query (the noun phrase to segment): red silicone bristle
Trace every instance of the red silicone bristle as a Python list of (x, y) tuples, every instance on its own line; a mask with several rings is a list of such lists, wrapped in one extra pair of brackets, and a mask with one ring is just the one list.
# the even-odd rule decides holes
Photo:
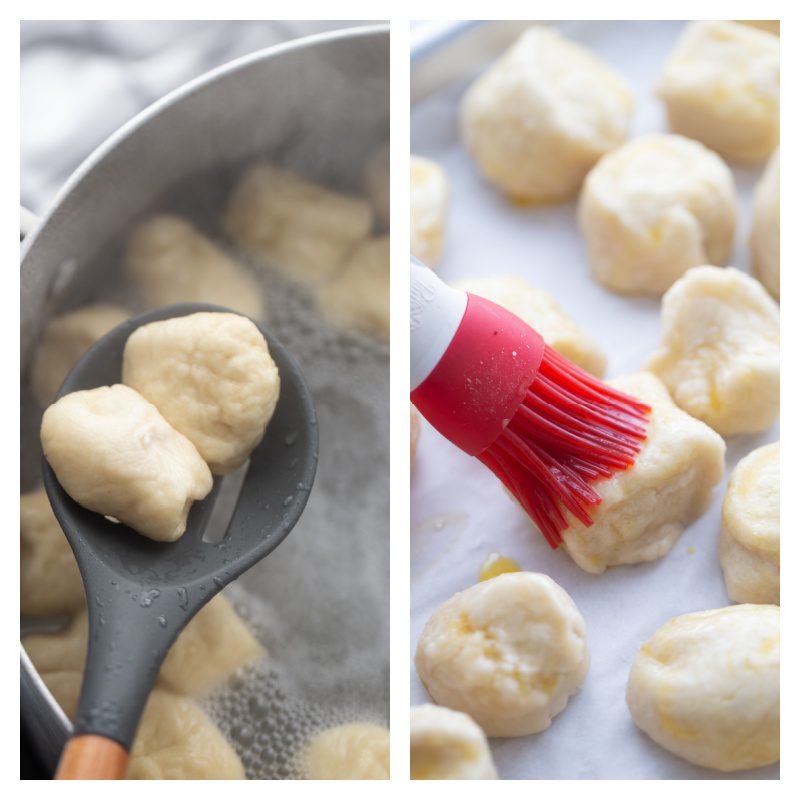
[(532, 518), (554, 549), (562, 542), (561, 532), (568, 527), (567, 513), (588, 526), (592, 524), (590, 510), (602, 501), (590, 484), (595, 481), (632, 466), (646, 436), (649, 406), (608, 386), (582, 370), (550, 348), (545, 347), (542, 363), (524, 401), (499, 438), (478, 456), (502, 481)]

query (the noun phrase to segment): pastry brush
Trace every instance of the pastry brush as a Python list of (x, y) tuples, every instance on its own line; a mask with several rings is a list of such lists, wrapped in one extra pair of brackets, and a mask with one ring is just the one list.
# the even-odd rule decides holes
[(455, 445), (487, 466), (504, 484), (554, 548), (559, 545), (570, 514), (589, 527), (592, 523), (591, 510), (602, 502), (592, 483), (632, 467), (646, 435), (650, 407), (593, 377), (548, 346), (537, 332), (505, 308), (476, 295), (449, 287), (412, 256), (410, 285), (411, 401), (434, 428)]

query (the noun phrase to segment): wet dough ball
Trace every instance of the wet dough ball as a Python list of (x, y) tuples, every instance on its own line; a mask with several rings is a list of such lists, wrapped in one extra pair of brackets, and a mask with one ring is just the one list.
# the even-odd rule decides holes
[(390, 334), (390, 244), (388, 235), (368, 239), (356, 247), (340, 270), (325, 284), (318, 289), (317, 294), (319, 305), (325, 314), (344, 327), (370, 334), (378, 334), (388, 338)]
[(428, 621), (418, 641), (415, 663), (418, 674), (435, 703), (466, 713), (491, 737), (523, 736), (546, 729), (554, 716), (564, 709), (570, 696), (581, 686), (588, 671), (590, 659), (583, 618), (569, 595), (548, 576), (529, 572), (505, 573), (470, 587), (439, 606)]
[(635, 724), (666, 750), (694, 764), (722, 771), (744, 770), (774, 763), (780, 758), (780, 608), (772, 605), (739, 605), (716, 610), (686, 614), (664, 625), (641, 649), (634, 660), (627, 687), (627, 704)]
[(496, 303), (510, 311), (539, 333), (549, 346), (586, 371), (599, 378), (603, 375), (607, 362), (606, 357), (591, 335), (565, 314), (548, 293), (532, 285), (520, 277), (512, 275), (472, 276), (454, 283), (454, 287), (477, 295)]
[(174, 691), (193, 695), (201, 693), (219, 683), (240, 668), (265, 655), (265, 651), (251, 633), (224, 595), (218, 594), (202, 608), (184, 629), (170, 650), (160, 670), (159, 679), (162, 684)]
[(74, 365), (86, 351), (102, 337), (128, 319), (130, 315), (126, 310), (112, 305), (99, 304), (85, 307), (55, 318), (46, 327), (32, 363), (30, 377), (30, 389), (35, 400), (43, 409), (52, 403), (61, 385)]
[(147, 324), (137, 329), (128, 339), (124, 350), (122, 374), (123, 383), (134, 389), (157, 407), (168, 423), (191, 441), (214, 474), (228, 474), (241, 466), (261, 440), (277, 403), (280, 386), (279, 374), (262, 333), (252, 321), (237, 314), (203, 312)]
[(435, 268), (438, 264), (443, 249), (449, 198), (449, 181), (443, 168), (436, 161), (411, 154), (410, 160), (410, 253), (429, 268)]
[(70, 393), (45, 410), (41, 428), (41, 438), (45, 456), (64, 490), (79, 504), (92, 511), (112, 517), (148, 537), (158, 541), (174, 541), (183, 534), (191, 503), (207, 495), (213, 484), (212, 475), (194, 445), (167, 422), (156, 407), (128, 386), (118, 385)]
[(209, 303), (232, 309), (256, 319), (263, 318), (263, 308), (260, 286), (244, 269), (195, 228), (189, 221), (174, 215), (160, 215), (148, 220), (136, 230), (129, 241), (125, 256), (127, 269), (142, 288), (147, 304), (150, 308), (185, 302)]
[(370, 723), (349, 723), (328, 729), (317, 735), (310, 744), (305, 755), (306, 761), (305, 771), (307, 779), (316, 780), (389, 780), (390, 766), (390, 743), (389, 730), (383, 726)]
[(410, 404), (410, 462), (412, 470), (415, 461), (417, 445), (420, 434), (421, 426), (419, 413), (413, 404)]
[(590, 573), (603, 573), (607, 567), (657, 560), (667, 554), (685, 528), (707, 510), (712, 500), (712, 489), (724, 476), (725, 441), (710, 428), (679, 409), (673, 402), (661, 381), (650, 373), (639, 373), (608, 381), (609, 385), (647, 403), (652, 408), (647, 436), (633, 466), (595, 483), (593, 488), (602, 498), (601, 504), (590, 512), (594, 522), (588, 528), (573, 518), (563, 534), (563, 547), (581, 568)]
[(388, 142), (371, 155), (365, 166), (363, 177), (363, 190), (365, 195), (369, 200), (380, 223), (388, 230), (390, 225), (390, 148)]
[(578, 223), (585, 242), (592, 274), (602, 286), (623, 294), (661, 294), (691, 267), (706, 264), (723, 265), (732, 245), (737, 216), (736, 193), (731, 171), (717, 155), (697, 142), (676, 135), (652, 135), (636, 139), (601, 159), (588, 175), (581, 193), (578, 210)]
[(722, 509), (722, 527), (719, 544), (719, 556), (729, 597), (733, 602), (780, 605), (780, 443), (774, 443), (756, 449), (738, 463), (731, 476)]
[(761, 432), (774, 423), (779, 413), (780, 391), (780, 318), (778, 306), (757, 280), (732, 267), (722, 269), (706, 266), (691, 270), (666, 293), (662, 302), (661, 322), (662, 328), (659, 348), (645, 361), (645, 369), (657, 374), (666, 385), (677, 405), (724, 436), (736, 434)]
[(25, 615), (57, 615), (70, 613), (83, 607), (85, 600), (82, 579), (70, 545), (53, 512), (45, 490), (40, 490), (20, 496), (20, 614)]
[(198, 705), (190, 699), (159, 689), (154, 689), (146, 705), (134, 743), (126, 776), (126, 780), (245, 780), (245, 770), (235, 751)]
[(468, 89), (461, 107), (461, 131), (467, 147), (486, 177), (514, 199), (529, 202), (557, 202), (576, 195), (588, 171), (603, 154), (619, 146), (626, 138), (633, 100), (626, 83), (617, 73), (584, 47), (542, 25), (527, 30), (513, 46)]
[(267, 164), (257, 164), (247, 171), (231, 195), (224, 215), (223, 224), (228, 234), (263, 261), (301, 283), (309, 285), (328, 278), (342, 262), (353, 247), (368, 236), (373, 224), (373, 212), (365, 199), (344, 195), (309, 181), (283, 168)]
[(466, 714), (429, 703), (410, 708), (410, 776), (412, 780), (481, 780), (498, 778), (486, 736), (481, 728)]
[(752, 224), (750, 240), (753, 268), (754, 273), (774, 298), (780, 302), (780, 151), (776, 149), (754, 191)]
[(767, 158), (780, 142), (780, 39), (772, 34), (728, 21), (692, 21), (687, 25), (662, 70), (655, 90), (665, 103), (671, 129), (675, 132), (700, 141), (726, 158), (743, 162), (756, 162)]

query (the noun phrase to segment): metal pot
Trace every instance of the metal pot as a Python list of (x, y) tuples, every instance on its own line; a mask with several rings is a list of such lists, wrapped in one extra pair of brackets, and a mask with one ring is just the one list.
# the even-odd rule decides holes
[[(389, 26), (369, 26), (313, 36), (264, 50), (221, 67), (175, 91), (134, 118), (109, 139), (73, 175), (23, 244), (21, 268), (21, 489), (26, 492), (38, 487), (42, 454), (37, 440), (41, 414), (26, 392), (27, 369), (44, 326), (57, 313), (96, 299), (121, 301), (130, 305), (133, 297), (118, 265), (126, 236), (138, 221), (156, 211), (177, 211), (190, 217), (202, 230), (214, 232), (225, 197), (244, 167), (257, 160), (276, 161), (330, 187), (358, 193), (365, 161), (389, 136)], [(276, 553), (244, 578), (240, 597), (254, 599), (248, 611), (254, 620), (264, 609), (281, 617), (277, 628), (288, 631), (292, 651), (283, 666), (276, 651), (278, 676), (306, 707), (339, 703), (332, 717), (356, 714), (388, 722), (388, 343), (327, 329), (310, 344), (304, 337), (316, 322), (297, 319), (298, 310), (314, 308), (301, 302), (294, 310), (279, 310), (269, 324), (296, 355), (315, 394), (320, 420), (320, 461), (317, 483), (304, 520)], [(46, 768), (53, 769), (70, 726), (21, 648), (21, 712)]]

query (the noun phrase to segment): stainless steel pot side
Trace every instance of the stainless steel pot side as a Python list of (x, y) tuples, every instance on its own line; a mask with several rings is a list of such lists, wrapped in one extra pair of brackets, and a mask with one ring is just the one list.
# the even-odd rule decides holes
[[(218, 214), (221, 202), (242, 168), (256, 160), (274, 160), (332, 187), (358, 192), (364, 161), (389, 135), (389, 25), (346, 29), (296, 40), (261, 51), (209, 72), (158, 101), (116, 132), (80, 166), (22, 244), (21, 269), (20, 337), (22, 380), (43, 327), (54, 313), (90, 299), (108, 275), (117, 274), (115, 254), (134, 222), (159, 209), (164, 198), (185, 195), (196, 216)], [(47, 690), (21, 646), (21, 712), (45, 767), (52, 771), (72, 726)], [(21, 490), (29, 491), (37, 487), (41, 458), (38, 442), (39, 412), (32, 411), (23, 387), (21, 414)]]

